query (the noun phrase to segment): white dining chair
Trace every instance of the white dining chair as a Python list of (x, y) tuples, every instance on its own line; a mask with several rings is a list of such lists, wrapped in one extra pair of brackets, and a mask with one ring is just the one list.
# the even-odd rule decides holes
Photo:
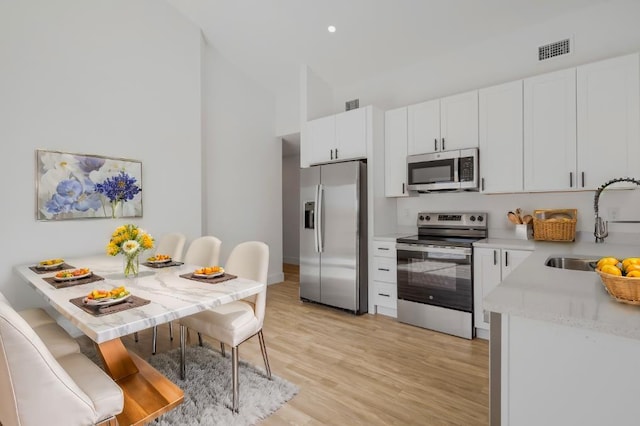
[[(221, 240), (213, 236), (203, 236), (196, 239), (191, 242), (184, 257), (184, 263), (201, 267), (218, 265), (219, 261), (221, 242)], [(152, 345), (152, 354), (155, 355), (157, 346), (157, 326), (153, 326)], [(172, 323), (168, 323), (169, 328), (170, 340), (173, 340)]]
[[(156, 246), (155, 254), (164, 254), (170, 256), (172, 260), (179, 262), (182, 261), (185, 243), (186, 243), (186, 236), (183, 234), (178, 232), (174, 232), (163, 235)], [(170, 340), (173, 340), (172, 328), (170, 324), (169, 330), (170, 334)], [(135, 341), (138, 342), (138, 334), (137, 331), (134, 335)], [(157, 330), (154, 326), (154, 333), (157, 334)], [(154, 346), (153, 353), (155, 353), (155, 344)]]
[(165, 234), (159, 241), (156, 247), (155, 254), (164, 254), (170, 256), (172, 260), (178, 261), (178, 262), (182, 261), (184, 248), (186, 241), (186, 237), (183, 233), (175, 232), (173, 233)]
[(225, 344), (232, 347), (232, 370), (233, 400), (232, 411), (239, 412), (238, 353), (238, 345), (258, 334), (259, 341), (267, 375), (271, 379), (271, 372), (262, 330), (266, 307), (267, 278), (269, 258), (269, 248), (264, 242), (251, 241), (239, 244), (232, 251), (224, 268), (226, 273), (253, 280), (263, 283), (264, 287), (261, 292), (248, 298), (224, 304), (218, 307), (206, 310), (184, 318), (180, 319), (181, 369), (181, 376), (184, 380), (186, 374), (184, 360), (186, 340), (186, 327), (198, 332), (200, 345), (202, 345), (201, 333), (220, 341), (222, 355), (225, 356)]

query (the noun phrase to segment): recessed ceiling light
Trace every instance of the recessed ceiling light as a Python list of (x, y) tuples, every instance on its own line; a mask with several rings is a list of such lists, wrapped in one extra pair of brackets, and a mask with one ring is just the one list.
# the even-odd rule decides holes
[(331, 26), (327, 26), (329, 27), (327, 28), (330, 33), (334, 33), (336, 31), (336, 27), (332, 25), (329, 25)]

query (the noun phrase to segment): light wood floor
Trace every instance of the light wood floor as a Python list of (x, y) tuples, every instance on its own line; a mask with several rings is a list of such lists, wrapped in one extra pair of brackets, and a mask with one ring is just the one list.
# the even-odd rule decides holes
[[(298, 270), (296, 265), (284, 265), (285, 282), (269, 286), (264, 334), (273, 373), (294, 383), (300, 388), (300, 392), (279, 410), (260, 424), (265, 425), (338, 425), (488, 425), (488, 343), (478, 339), (471, 341), (399, 323), (395, 319), (379, 315), (356, 316), (339, 310), (299, 301), (298, 293)], [(263, 368), (258, 341), (256, 337), (239, 346), (240, 358)], [(124, 339), (126, 345), (144, 357), (150, 357), (151, 333), (145, 330), (136, 344), (130, 337)], [(174, 325), (175, 337), (172, 342), (168, 339), (168, 327), (159, 327), (158, 352), (178, 346), (177, 329)], [(210, 340), (214, 347), (220, 347), (216, 341)]]

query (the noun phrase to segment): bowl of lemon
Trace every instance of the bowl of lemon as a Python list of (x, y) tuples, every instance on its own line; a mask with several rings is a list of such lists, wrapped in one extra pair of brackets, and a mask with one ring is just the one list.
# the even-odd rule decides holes
[(614, 257), (602, 257), (598, 261), (595, 269), (607, 291), (611, 296), (619, 302), (636, 305), (640, 305), (640, 257), (631, 257), (620, 260)]

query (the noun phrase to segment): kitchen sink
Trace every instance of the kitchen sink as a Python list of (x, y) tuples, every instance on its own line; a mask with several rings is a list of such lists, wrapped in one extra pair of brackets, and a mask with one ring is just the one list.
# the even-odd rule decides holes
[(564, 269), (583, 271), (594, 271), (598, 260), (598, 258), (582, 256), (574, 256), (570, 257), (558, 256), (552, 256), (547, 258), (545, 262), (545, 266)]

